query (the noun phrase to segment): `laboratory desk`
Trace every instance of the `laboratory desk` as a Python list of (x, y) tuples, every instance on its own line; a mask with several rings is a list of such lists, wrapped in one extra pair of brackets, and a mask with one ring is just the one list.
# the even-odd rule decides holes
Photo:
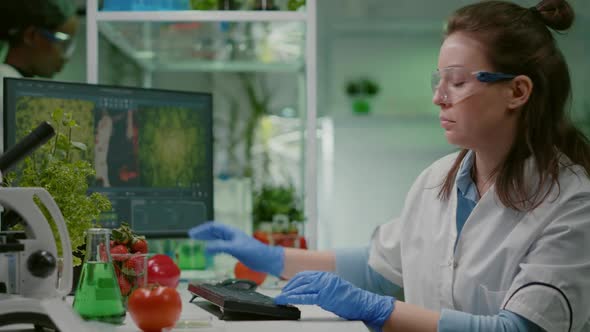
[[(182, 298), (183, 304), (181, 317), (177, 328), (170, 330), (172, 332), (190, 331), (199, 332), (273, 332), (277, 331), (284, 332), (323, 332), (328, 331), (351, 332), (365, 332), (369, 331), (365, 324), (359, 321), (346, 321), (329, 312), (323, 310), (316, 306), (297, 306), (301, 311), (301, 319), (297, 321), (229, 321), (220, 320), (212, 313), (202, 308), (199, 302), (204, 300), (197, 298), (194, 303), (189, 303), (192, 295), (187, 289), (187, 283), (181, 283), (178, 288)], [(93, 327), (95, 331), (104, 332), (108, 331), (123, 332), (139, 331), (128, 313), (123, 325), (117, 326), (89, 323), (89, 326)], [(9, 329), (0, 327), (1, 332), (8, 331), (15, 332), (34, 331), (24, 326), (14, 326)], [(280, 290), (259, 289), (261, 293), (271, 296), (277, 295)], [(72, 298), (68, 298), (71, 304)]]

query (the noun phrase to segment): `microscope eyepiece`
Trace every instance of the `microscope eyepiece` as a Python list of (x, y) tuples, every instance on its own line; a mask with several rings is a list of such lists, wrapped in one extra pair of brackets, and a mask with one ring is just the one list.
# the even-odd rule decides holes
[(39, 147), (48, 141), (52, 137), (55, 135), (54, 128), (47, 122), (43, 122), (29, 134), (0, 156), (0, 171), (4, 173), (11, 168), (21, 160), (30, 154)]

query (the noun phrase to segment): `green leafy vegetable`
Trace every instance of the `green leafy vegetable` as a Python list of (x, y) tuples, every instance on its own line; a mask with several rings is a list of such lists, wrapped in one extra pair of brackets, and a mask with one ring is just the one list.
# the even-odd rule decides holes
[[(21, 187), (41, 187), (46, 189), (52, 196), (63, 214), (66, 224), (74, 253), (74, 265), (82, 264), (79, 257), (82, 253), (79, 248), (85, 243), (84, 234), (85, 230), (92, 227), (96, 227), (95, 223), (100, 213), (111, 210), (111, 203), (105, 195), (98, 193), (87, 194), (89, 180), (95, 176), (95, 170), (88, 161), (74, 158), (73, 150), (87, 151), (86, 143), (72, 141), (72, 131), (79, 126), (69, 113), (65, 113), (62, 109), (56, 109), (51, 116), (53, 125), (56, 130), (56, 136), (31, 156), (24, 159), (24, 166), (15, 173), (11, 173), (5, 180), (8, 185), (15, 181)], [(49, 221), (55, 238), (59, 240), (59, 233), (54, 222), (44, 207), (40, 207)], [(61, 256), (61, 244), (58, 240), (58, 251)]]

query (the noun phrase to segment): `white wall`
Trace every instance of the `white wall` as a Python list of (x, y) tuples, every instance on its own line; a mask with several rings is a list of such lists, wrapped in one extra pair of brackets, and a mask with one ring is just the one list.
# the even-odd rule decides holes
[[(430, 75), (436, 67), (437, 52), (441, 41), (442, 16), (426, 18), (419, 7), (409, 2), (395, 2), (373, 1), (363, 2), (327, 0), (320, 3), (321, 31), (319, 48), (321, 68), (320, 75), (320, 95), (324, 96), (322, 109), (333, 118), (333, 158), (321, 167), (320, 186), (320, 248), (364, 246), (368, 243), (372, 230), (377, 226), (397, 216), (401, 210), (406, 193), (419, 173), (433, 161), (454, 149), (446, 143), (437, 119), (438, 112), (431, 102)], [(371, 116), (352, 116), (349, 97), (344, 92), (346, 81), (366, 75), (379, 83), (381, 90), (375, 101)], [(443, 9), (427, 13), (431, 16), (443, 15)], [(337, 12), (331, 9), (342, 8)]]
[(325, 167), (333, 172), (333, 178), (328, 181), (329, 174), (322, 172), (320, 179), (320, 190), (322, 203), (320, 207), (320, 248), (361, 246), (366, 245), (374, 227), (385, 222), (398, 215), (402, 208), (405, 196), (416, 176), (434, 160), (452, 151), (452, 147), (447, 144), (437, 122), (407, 119), (402, 120), (386, 115), (357, 118), (339, 117), (334, 118), (334, 149), (333, 162)]

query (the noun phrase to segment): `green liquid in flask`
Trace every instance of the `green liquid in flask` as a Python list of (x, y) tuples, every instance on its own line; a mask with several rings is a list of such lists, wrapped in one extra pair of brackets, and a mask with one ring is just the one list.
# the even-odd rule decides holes
[(85, 320), (93, 320), (117, 324), (122, 324), (125, 318), (126, 311), (123, 305), (120, 290), (117, 282), (112, 263), (100, 262), (86, 262), (83, 266), (75, 296), (73, 307)]

